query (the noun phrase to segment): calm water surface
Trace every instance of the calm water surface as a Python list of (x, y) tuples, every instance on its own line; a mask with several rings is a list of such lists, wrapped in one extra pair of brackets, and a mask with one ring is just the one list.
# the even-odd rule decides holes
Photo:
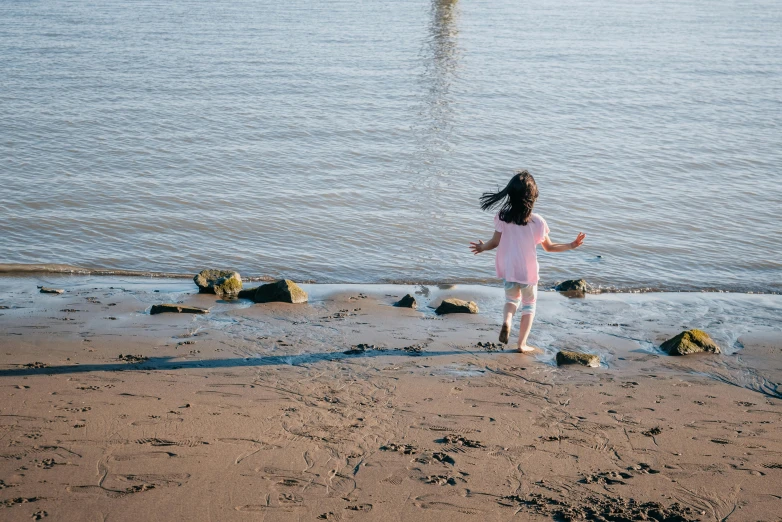
[(118, 2), (0, 0), (0, 264), (49, 264), (185, 273), (209, 266), (232, 267), (247, 275), (267, 275), (322, 282), (492, 282), (493, 255), (471, 256), (466, 243), (492, 235), (492, 215), (478, 211), (477, 196), (506, 182), (514, 168), (529, 168), (537, 178), (541, 193), (537, 209), (548, 221), (554, 241), (571, 241), (579, 230), (588, 233), (584, 249), (563, 254), (539, 254), (544, 282), (580, 276), (602, 286), (625, 288), (767, 290), (782, 291), (782, 4), (776, 1), (590, 1), (446, 0)]

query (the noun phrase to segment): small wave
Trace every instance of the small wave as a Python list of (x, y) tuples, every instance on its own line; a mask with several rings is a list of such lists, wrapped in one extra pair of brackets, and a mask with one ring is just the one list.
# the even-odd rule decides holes
[[(137, 270), (83, 267), (72, 265), (51, 263), (39, 264), (0, 263), (0, 276), (22, 276), (36, 274), (59, 274), (93, 276), (113, 276), (181, 279), (194, 277), (195, 273), (181, 272), (170, 272), (147, 270)], [(272, 281), (277, 279), (270, 276), (264, 275), (260, 276), (242, 276), (243, 281)], [(298, 281), (302, 283), (313, 283), (316, 281)]]
[(161, 272), (151, 271), (142, 271), (119, 269), (91, 268), (64, 264), (4, 264), (0, 263), (0, 275), (7, 276), (15, 276), (37, 274), (60, 274), (83, 275), (126, 276), (173, 278), (180, 278), (191, 277), (195, 274)]
[[(53, 274), (95, 276), (112, 276), (179, 279), (192, 278), (196, 272), (170, 272), (150, 270), (135, 270), (112, 268), (83, 267), (74, 265), (53, 263), (32, 264), (12, 263), (0, 263), (0, 277), (27, 276), (35, 274)], [(729, 286), (725, 287), (703, 286), (691, 286), (683, 287), (664, 283), (652, 286), (646, 285), (614, 285), (597, 283), (590, 285), (589, 294), (640, 293), (742, 293), (776, 295), (781, 292), (774, 288), (760, 288), (749, 286)], [(440, 287), (460, 285), (500, 286), (497, 278), (463, 278), (456, 281), (452, 279), (418, 278), (413, 277), (393, 278), (378, 280), (345, 280), (335, 279), (317, 280), (305, 278), (297, 278), (286, 276), (300, 283), (309, 284), (383, 284), (436, 286)], [(242, 280), (249, 282), (267, 282), (284, 278), (286, 274), (270, 275), (248, 275), (242, 272)], [(555, 286), (562, 281), (540, 281), (539, 289), (553, 291)]]

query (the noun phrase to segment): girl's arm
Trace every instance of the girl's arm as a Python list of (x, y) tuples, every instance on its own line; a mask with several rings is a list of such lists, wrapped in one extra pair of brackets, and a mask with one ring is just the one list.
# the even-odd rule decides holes
[(543, 248), (547, 252), (562, 252), (574, 249), (580, 247), (584, 241), (585, 235), (582, 231), (573, 242), (564, 244), (556, 243), (551, 242), (550, 238), (546, 235), (543, 242), (541, 244)]
[(473, 242), (470, 243), (470, 249), (473, 253), (477, 255), (479, 253), (496, 248), (499, 245), (501, 237), (501, 232), (495, 231), (493, 237), (485, 244), (481, 239), (477, 243)]

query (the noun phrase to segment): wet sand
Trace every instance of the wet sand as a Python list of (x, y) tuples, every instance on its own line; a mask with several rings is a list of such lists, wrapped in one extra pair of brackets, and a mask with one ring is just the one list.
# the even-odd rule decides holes
[[(533, 357), (476, 345), (497, 340), (501, 290), (483, 287), (427, 288), (380, 286), (346, 287), (306, 286), (312, 301), (306, 305), (231, 303), (198, 293), (185, 281), (69, 278), (41, 281), (25, 276), (0, 279), (0, 333), (0, 516), (4, 520), (170, 520), (552, 520), (637, 520), (644, 516), (662, 520), (780, 520), (782, 500), (782, 338), (778, 321), (781, 297), (723, 294), (601, 295), (573, 301), (555, 294), (542, 293), (532, 340), (544, 349)], [(722, 355), (667, 357), (653, 347), (684, 327), (705, 327), (726, 352)], [(601, 354), (601, 368), (557, 368), (550, 362), (557, 347)], [(449, 295), (478, 300), (481, 314), (437, 317), (426, 307)], [(152, 303), (177, 302), (212, 308), (208, 316), (147, 314)], [(405, 291), (418, 291), (419, 311), (390, 307)], [(65, 288), (64, 295), (39, 295), (35, 284)]]

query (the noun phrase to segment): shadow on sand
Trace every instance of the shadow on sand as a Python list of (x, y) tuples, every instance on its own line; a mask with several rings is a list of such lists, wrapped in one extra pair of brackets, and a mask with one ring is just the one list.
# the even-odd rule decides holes
[(21, 377), (39, 375), (51, 375), (72, 374), (107, 371), (133, 371), (172, 370), (206, 368), (220, 368), (278, 366), (296, 366), (327, 361), (333, 361), (360, 358), (386, 356), (396, 356), (415, 357), (423, 355), (429, 356), (460, 355), (474, 353), (469, 351), (455, 350), (420, 353), (413, 353), (402, 350), (368, 350), (358, 354), (345, 354), (341, 352), (316, 354), (286, 355), (220, 359), (184, 360), (174, 357), (153, 357), (138, 363), (123, 362), (100, 364), (79, 364), (28, 368), (24, 367), (0, 370), (0, 377)]

